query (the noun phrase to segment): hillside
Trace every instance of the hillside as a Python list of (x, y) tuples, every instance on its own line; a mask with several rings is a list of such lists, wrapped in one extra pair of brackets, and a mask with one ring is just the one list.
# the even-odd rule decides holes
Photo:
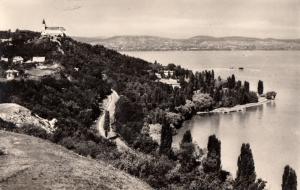
[(9, 132), (0, 131), (1, 150), (4, 150), (8, 154), (0, 156), (0, 189), (10, 190), (17, 189), (44, 190), (42, 189), (101, 189), (105, 190), (124, 189), (128, 189), (147, 190), (151, 189), (147, 184), (113, 167), (106, 164), (101, 161), (97, 161), (92, 159), (80, 156), (58, 145), (53, 144), (47, 141), (33, 137)]
[(152, 36), (115, 36), (108, 38), (74, 38), (80, 41), (93, 44), (100, 44), (105, 46), (105, 47), (121, 51), (151, 51), (182, 50), (187, 51), (194, 50), (300, 50), (300, 43), (299, 39), (289, 39), (289, 40), (266, 38), (266, 39), (255, 38), (241, 37), (221, 37), (201, 36), (197, 36), (185, 39), (175, 39)]

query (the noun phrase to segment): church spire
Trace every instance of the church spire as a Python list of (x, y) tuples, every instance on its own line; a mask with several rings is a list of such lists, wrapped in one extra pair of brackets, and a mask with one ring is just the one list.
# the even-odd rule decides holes
[(46, 24), (45, 19), (43, 19), (42, 24), (43, 24), (45, 29), (47, 28)]

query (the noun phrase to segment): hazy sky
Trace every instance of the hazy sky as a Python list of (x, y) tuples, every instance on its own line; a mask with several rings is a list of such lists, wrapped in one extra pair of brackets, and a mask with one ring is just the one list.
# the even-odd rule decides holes
[(28, 29), (42, 31), (42, 19), (44, 18), (49, 26), (65, 26), (69, 35), (82, 36), (102, 36), (125, 35), (151, 35), (180, 38), (183, 37), (191, 37), (197, 35), (230, 36), (274, 37), (279, 38), (300, 38), (300, 0), (0, 0), (0, 30), (12, 28)]

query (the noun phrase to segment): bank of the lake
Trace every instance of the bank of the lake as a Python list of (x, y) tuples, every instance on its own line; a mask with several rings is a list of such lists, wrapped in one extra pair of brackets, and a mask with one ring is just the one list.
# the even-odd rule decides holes
[(267, 103), (272, 101), (273, 100), (269, 100), (263, 97), (260, 97), (258, 101), (259, 102), (254, 103), (250, 103), (242, 105), (238, 105), (231, 107), (222, 107), (214, 109), (210, 111), (197, 112), (198, 116), (199, 115), (214, 113), (221, 113), (225, 114), (235, 112), (241, 112), (246, 111), (247, 108), (255, 107), (260, 106), (263, 104)]

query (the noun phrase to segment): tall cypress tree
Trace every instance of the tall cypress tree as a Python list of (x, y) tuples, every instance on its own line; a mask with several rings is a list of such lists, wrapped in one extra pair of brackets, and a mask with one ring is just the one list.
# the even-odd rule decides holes
[(247, 93), (249, 93), (250, 89), (250, 85), (248, 81), (244, 81), (244, 88)]
[(297, 190), (297, 178), (296, 173), (291, 167), (287, 165), (284, 169), (284, 173), (282, 179), (282, 190)]
[(185, 133), (180, 144), (180, 152), (177, 157), (181, 164), (181, 170), (185, 172), (189, 172), (193, 170), (198, 164), (196, 158), (195, 151), (195, 147), (192, 141), (192, 138), (190, 130), (189, 130), (185, 132)]
[(207, 147), (208, 151), (208, 154), (210, 154), (215, 151), (217, 156), (219, 156), (220, 158), (221, 154), (221, 143), (219, 139), (216, 139), (218, 138), (214, 135), (211, 135), (210, 137), (209, 135)]
[(258, 93), (259, 95), (263, 94), (264, 89), (263, 85), (263, 81), (259, 80), (258, 83)]
[(204, 170), (206, 172), (212, 172), (219, 171), (221, 168), (221, 141), (217, 139), (218, 138), (214, 135), (210, 135), (212, 136), (209, 136), (207, 147), (208, 151), (207, 157), (203, 164)]
[(105, 133), (105, 137), (107, 137), (108, 133), (110, 130), (110, 120), (109, 111), (105, 111), (104, 125), (103, 125)]
[(164, 118), (162, 124), (161, 135), (161, 139), (160, 150), (160, 154), (164, 154), (168, 156), (171, 156), (172, 150), (172, 129), (167, 121), (165, 117)]
[(182, 139), (181, 144), (188, 143), (192, 143), (192, 138), (190, 130), (187, 130), (184, 134)]
[(249, 187), (255, 183), (256, 178), (256, 174), (255, 170), (254, 161), (251, 149), (249, 144), (242, 144), (240, 156), (239, 155), (237, 166), (238, 164), (237, 176), (236, 174), (235, 185), (235, 189), (240, 190), (249, 189)]
[(232, 77), (232, 85), (231, 83), (232, 87), (233, 88), (234, 88), (236, 83), (235, 75), (233, 73), (231, 79)]

